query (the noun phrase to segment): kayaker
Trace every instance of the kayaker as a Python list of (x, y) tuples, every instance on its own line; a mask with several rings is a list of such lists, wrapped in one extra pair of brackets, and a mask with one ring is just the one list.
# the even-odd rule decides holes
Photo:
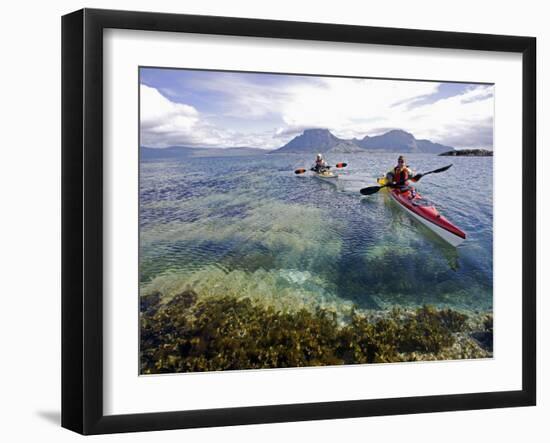
[(393, 185), (400, 186), (408, 186), (408, 182), (414, 175), (413, 171), (409, 167), (405, 162), (405, 159), (402, 155), (398, 157), (397, 165), (391, 171), (387, 173), (386, 177)]
[(316, 172), (321, 172), (328, 169), (329, 167), (327, 163), (323, 158), (322, 154), (318, 153), (315, 160), (314, 166), (312, 169)]

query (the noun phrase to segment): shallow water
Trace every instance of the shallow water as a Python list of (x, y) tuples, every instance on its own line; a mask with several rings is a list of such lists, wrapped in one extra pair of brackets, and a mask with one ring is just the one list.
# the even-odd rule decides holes
[(443, 173), (426, 176), (415, 186), (422, 195), (435, 203), (440, 212), (467, 233), (467, 240), (458, 248), (451, 247), (406, 214), (383, 192), (367, 197), (360, 196), (359, 189), (371, 185), (394, 164), (396, 154), (343, 154), (329, 160), (332, 164), (343, 160), (349, 165), (334, 185), (308, 175), (296, 176), (293, 169), (310, 166), (312, 158), (294, 154), (236, 157), (163, 159), (142, 161), (140, 175), (140, 285), (142, 294), (157, 290), (170, 295), (189, 287), (203, 294), (231, 294), (250, 297), (286, 310), (304, 307), (329, 306), (337, 310), (347, 309), (354, 304), (363, 309), (385, 309), (394, 305), (411, 307), (427, 303), (471, 311), (492, 309), (492, 235), (493, 231), (492, 188), (492, 157), (439, 157), (427, 154), (408, 155), (407, 160), (413, 171), (424, 172), (452, 163), (454, 167)]

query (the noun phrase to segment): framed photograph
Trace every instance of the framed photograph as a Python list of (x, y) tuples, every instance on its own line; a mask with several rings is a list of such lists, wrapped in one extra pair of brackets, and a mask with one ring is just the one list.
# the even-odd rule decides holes
[(535, 38), (217, 17), (84, 9), (62, 17), (62, 239), (62, 426), (83, 434), (93, 434), (536, 405), (536, 396), (536, 176), (536, 42)]

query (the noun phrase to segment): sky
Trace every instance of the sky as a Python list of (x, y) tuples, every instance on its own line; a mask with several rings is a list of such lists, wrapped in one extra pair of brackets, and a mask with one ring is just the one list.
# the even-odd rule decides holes
[(327, 128), (338, 137), (347, 139), (378, 135), (393, 129), (401, 129), (411, 133), (418, 139), (427, 139), (457, 148), (493, 148), (494, 85), (422, 81), (412, 81), (232, 72), (153, 68), (140, 68), (140, 123), (141, 145), (158, 148), (173, 146), (279, 148), (306, 129), (315, 128)]

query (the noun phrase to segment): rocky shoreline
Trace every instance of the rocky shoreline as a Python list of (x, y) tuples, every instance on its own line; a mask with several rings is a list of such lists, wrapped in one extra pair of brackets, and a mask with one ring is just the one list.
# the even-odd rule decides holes
[(237, 298), (232, 296), (214, 297), (201, 297), (193, 290), (187, 290), (167, 300), (158, 292), (141, 296), (140, 302), (140, 374), (150, 374), (335, 365), (486, 358), (492, 358), (493, 330), (491, 313), (464, 313), (449, 309), (438, 309), (432, 306), (425, 306), (415, 309), (394, 308), (386, 311), (361, 311), (352, 309), (346, 321), (342, 322), (333, 311), (323, 308), (313, 310), (281, 311), (271, 306), (263, 306), (248, 298)]
[(439, 156), (467, 156), (482, 157), (493, 156), (493, 151), (484, 149), (463, 149), (461, 150), (454, 150), (441, 153)]

